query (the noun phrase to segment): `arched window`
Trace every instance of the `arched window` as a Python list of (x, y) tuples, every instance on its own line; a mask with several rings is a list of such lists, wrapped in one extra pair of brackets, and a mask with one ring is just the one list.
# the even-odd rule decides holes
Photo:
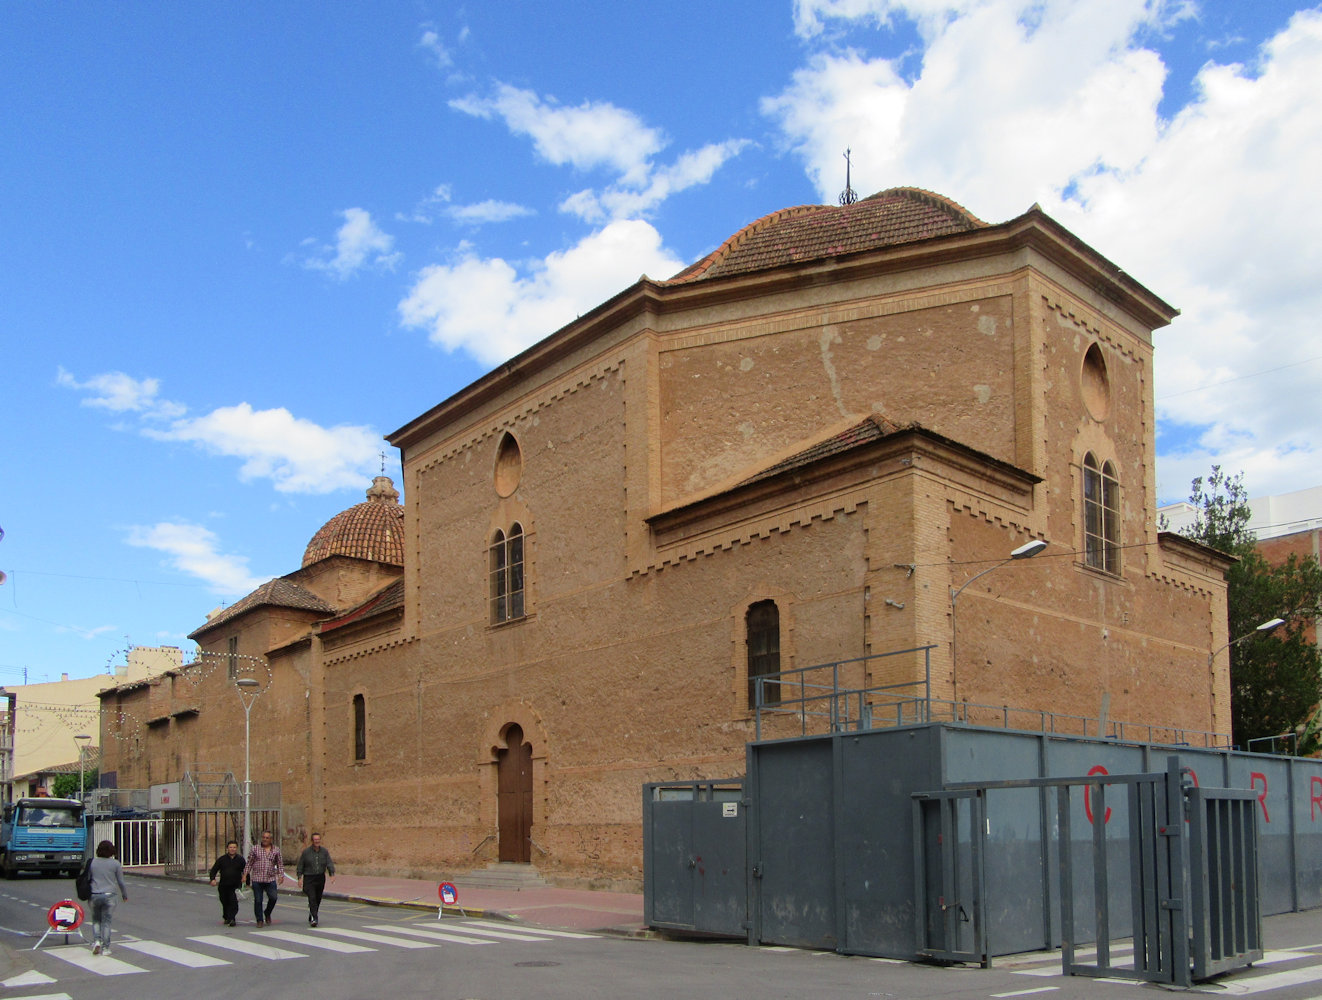
[(497, 530), (489, 549), (491, 621), (496, 624), (524, 617), (524, 533), (520, 524), (516, 521), (507, 532)]
[(1117, 575), (1120, 570), (1119, 487), (1113, 464), (1109, 461), (1100, 464), (1091, 452), (1085, 455), (1083, 468), (1084, 548), (1086, 565)]
[[(780, 674), (780, 638), (779, 611), (775, 602), (770, 599), (751, 604), (746, 615), (748, 702), (750, 709), (758, 706), (758, 678)], [(780, 684), (778, 680), (768, 680), (761, 683), (761, 705), (776, 705), (780, 703)]]
[(366, 761), (366, 750), (367, 738), (365, 704), (365, 697), (360, 693), (353, 696), (354, 737), (354, 761)]

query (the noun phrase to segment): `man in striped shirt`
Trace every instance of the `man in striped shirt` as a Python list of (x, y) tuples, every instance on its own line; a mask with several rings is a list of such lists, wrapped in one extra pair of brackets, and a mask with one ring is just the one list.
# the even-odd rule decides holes
[[(268, 830), (261, 833), (260, 844), (253, 846), (248, 857), (246, 879), (253, 889), (253, 898), (256, 923), (259, 928), (271, 923), (271, 915), (277, 901), (278, 883), (286, 878), (281, 850), (273, 844), (273, 834)], [(263, 899), (269, 897), (263, 908)]]

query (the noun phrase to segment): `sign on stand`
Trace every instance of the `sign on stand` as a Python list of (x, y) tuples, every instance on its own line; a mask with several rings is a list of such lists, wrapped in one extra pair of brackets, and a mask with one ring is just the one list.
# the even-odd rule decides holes
[(457, 906), (462, 914), (466, 915), (462, 907), (458, 907), (458, 893), (456, 888), (452, 883), (446, 882), (442, 882), (438, 888), (438, 895), (441, 901), (441, 905), (438, 910), (438, 920), (442, 918), (445, 906)]
[(76, 931), (80, 939), (85, 941), (81, 927), (85, 918), (85, 913), (80, 903), (69, 899), (64, 899), (52, 905), (49, 909), (47, 915), (48, 928), (39, 941), (32, 948), (36, 951), (51, 933), (63, 934), (67, 946), (70, 932)]

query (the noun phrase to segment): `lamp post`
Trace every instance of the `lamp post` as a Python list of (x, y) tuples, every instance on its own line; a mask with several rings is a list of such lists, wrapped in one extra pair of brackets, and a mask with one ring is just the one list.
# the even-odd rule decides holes
[(263, 691), (257, 679), (242, 677), (235, 680), (237, 691), (245, 712), (245, 777), (243, 794), (244, 802), (244, 856), (246, 857), (252, 846), (250, 835), (250, 806), (251, 792), (250, 769), (250, 715), (252, 706)]
[(1216, 656), (1221, 652), (1245, 640), (1260, 634), (1265, 634), (1269, 633), (1285, 623), (1285, 618), (1275, 617), (1255, 627), (1253, 631), (1240, 636), (1211, 652), (1208, 657), (1208, 664), (1210, 669)]
[(1270, 633), (1285, 623), (1285, 618), (1275, 617), (1256, 626), (1254, 630), (1238, 637), (1210, 652), (1208, 656), (1209, 680), (1213, 693), (1215, 689), (1214, 660), (1219, 653), (1239, 643), (1255, 636)]
[(957, 697), (957, 599), (964, 589), (981, 577), (1013, 561), (1032, 558), (1045, 549), (1049, 543), (1041, 539), (1034, 539), (1016, 548), (1004, 559), (974, 575), (957, 589), (951, 589), (952, 629), (952, 706)]
[(77, 741), (79, 753), (80, 784), (79, 789), (79, 802), (85, 801), (85, 788), (84, 777), (85, 773), (84, 760), (84, 752), (92, 737), (87, 734), (76, 734), (73, 738)]

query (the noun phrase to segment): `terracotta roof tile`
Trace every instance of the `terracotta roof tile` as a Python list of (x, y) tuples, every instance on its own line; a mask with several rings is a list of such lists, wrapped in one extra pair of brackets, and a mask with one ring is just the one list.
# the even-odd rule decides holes
[(767, 479), (785, 472), (808, 466), (818, 461), (880, 439), (907, 428), (897, 424), (883, 417), (874, 415), (828, 439), (801, 451), (736, 484), (736, 488)]
[(398, 502), (399, 495), (388, 477), (380, 476), (367, 492), (368, 500), (339, 513), (324, 525), (312, 538), (305, 550), (301, 566), (306, 567), (331, 556), (341, 555), (400, 566), (404, 563), (403, 526), (405, 509)]
[(202, 626), (190, 634), (188, 638), (194, 638), (248, 611), (264, 606), (280, 607), (311, 611), (327, 615), (335, 613), (335, 608), (311, 592), (285, 578), (278, 578), (267, 582), (234, 604), (216, 614)]
[(720, 248), (671, 278), (669, 283), (681, 283), (747, 273), (971, 231), (988, 225), (948, 198), (919, 188), (893, 188), (845, 206), (797, 206), (765, 216), (731, 236)]

